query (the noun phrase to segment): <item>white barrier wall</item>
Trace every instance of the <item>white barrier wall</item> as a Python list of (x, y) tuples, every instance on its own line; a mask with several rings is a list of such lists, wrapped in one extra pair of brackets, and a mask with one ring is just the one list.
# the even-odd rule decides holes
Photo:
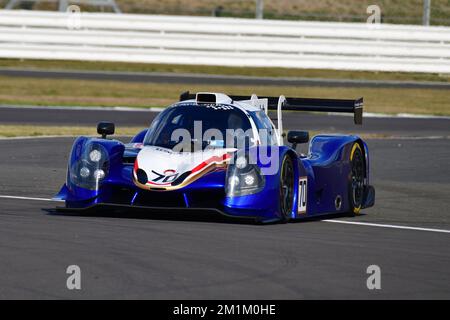
[(358, 23), (338, 23), (262, 20), (225, 18), (92, 13), (70, 14), (56, 12), (0, 10), (0, 58), (81, 60), (179, 64), (258, 67), (271, 67), (383, 71), (450, 73), (450, 28), (394, 25), (370, 25)]

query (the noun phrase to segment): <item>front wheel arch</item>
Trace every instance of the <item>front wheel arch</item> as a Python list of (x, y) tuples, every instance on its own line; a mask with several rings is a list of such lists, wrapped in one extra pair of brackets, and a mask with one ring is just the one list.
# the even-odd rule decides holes
[[(279, 200), (279, 212), (280, 218), (282, 222), (286, 222), (290, 220), (294, 211), (295, 211), (297, 198), (297, 191), (298, 183), (295, 182), (298, 180), (298, 160), (296, 156), (289, 150), (280, 157), (279, 180), (279, 187), (280, 191)], [(287, 160), (292, 164), (292, 174), (290, 183), (291, 183), (289, 199), (290, 204), (287, 209), (283, 205), (282, 193), (281, 191), (282, 187), (283, 173), (283, 166)]]

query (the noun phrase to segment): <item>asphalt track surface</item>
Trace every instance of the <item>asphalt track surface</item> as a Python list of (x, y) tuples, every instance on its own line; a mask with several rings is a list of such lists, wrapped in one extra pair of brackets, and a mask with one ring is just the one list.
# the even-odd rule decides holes
[[(354, 126), (352, 117), (343, 115), (325, 116), (316, 114), (292, 112), (283, 112), (283, 119), (284, 129), (290, 129), (320, 131), (328, 132), (371, 133), (395, 136), (412, 136), (423, 137), (450, 136), (450, 118), (425, 119), (417, 118), (383, 118), (373, 117), (365, 118), (363, 126)], [(36, 125), (67, 126), (95, 126), (100, 121), (113, 121), (117, 127), (124, 126), (135, 126), (147, 128), (158, 112), (142, 109), (134, 111), (105, 110), (104, 108), (95, 108), (91, 109), (82, 107), (78, 108), (54, 107), (9, 107), (0, 105), (0, 124)], [(270, 115), (273, 120), (277, 115), (271, 111)]]
[(59, 70), (20, 69), (10, 68), (0, 68), (0, 76), (5, 76), (42, 78), (63, 79), (92, 80), (112, 81), (135, 82), (179, 83), (188, 84), (244, 85), (306, 86), (337, 87), (407, 88), (440, 89), (450, 89), (450, 83), (440, 82), (405, 81), (373, 80), (343, 79), (305, 78), (287, 77), (264, 77), (244, 76), (222, 75), (211, 75), (187, 73), (135, 72), (99, 71)]
[[(171, 216), (136, 214), (85, 216), (54, 214), (56, 203), (48, 201), (0, 198), (0, 299), (31, 298), (50, 299), (54, 298), (249, 299), (450, 299), (450, 233), (336, 223), (341, 222), (362, 223), (450, 230), (450, 120), (404, 119), (371, 119), (366, 121), (369, 132), (392, 132), (396, 137), (368, 140), (371, 153), (372, 181), (377, 191), (376, 205), (356, 218), (332, 217), (332, 221), (312, 221), (286, 224), (262, 225), (232, 223), (211, 217)], [(64, 181), (68, 155), (74, 138), (0, 139), (0, 195), (51, 198)], [(150, 120), (141, 113), (135, 115), (131, 112), (105, 112), (74, 115), (57, 116), (31, 114), (37, 117), (33, 123), (76, 124), (93, 124), (99, 120), (116, 120), (121, 125), (147, 125)], [(321, 128), (327, 131), (362, 131), (352, 125), (351, 118), (309, 115), (287, 117), (287, 128)], [(66, 290), (66, 268), (70, 265), (79, 265), (82, 273), (82, 291)], [(381, 290), (368, 290), (366, 269), (370, 264), (381, 267)], [(3, 108), (0, 112), (0, 123), (13, 123), (6, 115)], [(22, 119), (31, 116), (22, 110)]]

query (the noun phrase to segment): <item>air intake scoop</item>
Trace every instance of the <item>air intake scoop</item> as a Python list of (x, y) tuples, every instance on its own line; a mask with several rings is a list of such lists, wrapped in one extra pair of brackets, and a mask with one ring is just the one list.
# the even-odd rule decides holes
[(228, 96), (224, 94), (218, 93), (201, 92), (196, 94), (196, 102), (199, 104), (230, 104), (232, 103), (232, 99)]

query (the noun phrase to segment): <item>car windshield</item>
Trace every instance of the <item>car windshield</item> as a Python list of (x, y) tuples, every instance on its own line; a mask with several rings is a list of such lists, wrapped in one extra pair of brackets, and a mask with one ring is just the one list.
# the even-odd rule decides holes
[(248, 146), (252, 137), (251, 130), (251, 126), (248, 116), (242, 111), (229, 105), (199, 105), (194, 104), (170, 107), (159, 114), (152, 123), (144, 141), (145, 145), (157, 146), (170, 149), (181, 148), (181, 151), (190, 151), (194, 148), (198, 150), (208, 147), (219, 148), (237, 148), (245, 143)]

